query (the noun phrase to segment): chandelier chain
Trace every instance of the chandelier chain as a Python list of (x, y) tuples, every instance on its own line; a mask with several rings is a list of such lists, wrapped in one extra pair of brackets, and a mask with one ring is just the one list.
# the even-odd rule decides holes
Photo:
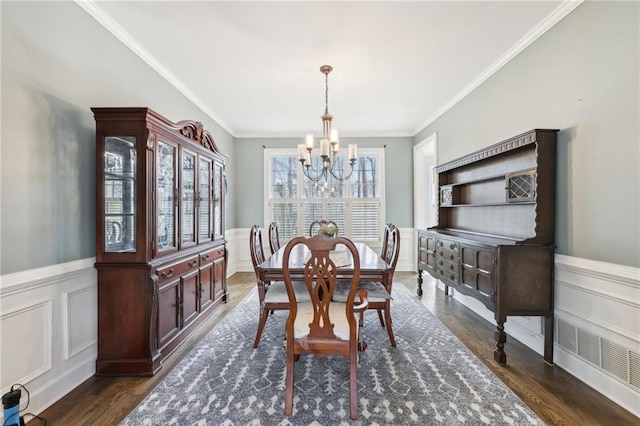
[(326, 73), (325, 76), (325, 114), (328, 114), (328, 73)]

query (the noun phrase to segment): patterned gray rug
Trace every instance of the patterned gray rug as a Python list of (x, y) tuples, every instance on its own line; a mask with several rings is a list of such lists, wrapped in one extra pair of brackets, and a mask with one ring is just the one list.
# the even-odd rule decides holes
[(543, 425), (538, 417), (482, 363), (402, 284), (394, 284), (392, 311), (397, 348), (392, 348), (375, 312), (368, 312), (365, 318), (364, 335), (369, 347), (360, 357), (358, 372), (359, 419), (356, 423), (349, 419), (347, 359), (340, 357), (318, 358), (304, 355), (295, 365), (296, 388), (294, 392), (294, 408), (292, 417), (284, 416), (285, 351), (283, 345), (286, 311), (277, 312), (268, 320), (258, 350), (252, 348), (258, 317), (257, 291), (252, 290), (242, 302), (207, 335), (123, 421), (122, 425), (344, 425), (352, 424), (381, 425), (437, 424), (444, 425), (468, 424), (473, 425)]

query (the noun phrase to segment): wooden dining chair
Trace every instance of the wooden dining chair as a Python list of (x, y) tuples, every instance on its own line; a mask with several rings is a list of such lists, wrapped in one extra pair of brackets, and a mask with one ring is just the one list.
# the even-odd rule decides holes
[(269, 242), (271, 254), (277, 252), (280, 247), (279, 235), (278, 224), (275, 222), (271, 222), (268, 229), (269, 235)]
[(317, 234), (321, 232), (321, 230), (326, 229), (331, 229), (335, 231), (332, 236), (337, 236), (338, 231), (338, 227), (335, 221), (328, 220), (319, 220), (311, 223), (309, 230), (309, 236), (312, 237)]
[[(392, 347), (396, 347), (396, 343), (393, 331), (391, 313), (391, 298), (393, 279), (399, 255), (400, 245), (400, 233), (398, 228), (394, 225), (390, 223), (385, 226), (383, 237), (383, 244), (381, 253), (381, 257), (391, 268), (388, 278), (388, 283), (364, 281), (359, 283), (358, 288), (366, 290), (368, 295), (368, 309), (376, 309), (381, 325), (386, 328)], [(344, 302), (347, 298), (348, 288), (340, 283), (334, 294), (335, 300)]]
[[(317, 235), (310, 238), (298, 237), (290, 241), (285, 247), (283, 261), (283, 271), (286, 288), (290, 303), (290, 309), (286, 324), (286, 362), (285, 415), (291, 416), (293, 408), (294, 372), (294, 362), (301, 354), (311, 354), (322, 357), (336, 355), (347, 357), (349, 364), (349, 382), (350, 416), (355, 421), (358, 417), (357, 378), (358, 344), (359, 323), (367, 306), (367, 296), (364, 290), (359, 291), (359, 303), (355, 306), (355, 300), (360, 273), (360, 262), (358, 252), (355, 246), (349, 239), (340, 237), (330, 238), (323, 235)], [(343, 244), (350, 253), (353, 261), (353, 275), (350, 280), (349, 292), (345, 304), (332, 300), (338, 274), (338, 270), (328, 254), (336, 243)], [(304, 283), (302, 283), (309, 296), (309, 300), (298, 299), (290, 274), (289, 259), (292, 249), (299, 244), (305, 244), (310, 250), (310, 256), (303, 268)]]
[[(262, 239), (262, 230), (258, 225), (254, 225), (250, 231), (250, 252), (257, 283), (260, 309), (258, 326), (254, 341), (253, 348), (258, 348), (263, 330), (269, 315), (276, 310), (288, 310), (290, 305), (285, 285), (283, 281), (266, 282), (260, 279), (257, 269), (258, 266), (265, 261), (265, 258)], [(307, 293), (301, 289), (298, 296), (301, 300), (308, 299)]]

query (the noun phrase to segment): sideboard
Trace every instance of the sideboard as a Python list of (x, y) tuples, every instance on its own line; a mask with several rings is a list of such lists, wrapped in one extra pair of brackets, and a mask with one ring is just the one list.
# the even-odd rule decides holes
[(508, 316), (544, 316), (544, 361), (553, 365), (555, 212), (556, 130), (535, 129), (436, 167), (439, 197), (438, 226), (418, 231), (418, 295), (422, 297), (422, 272), (426, 271), (445, 285), (445, 295), (449, 294), (450, 287), (483, 303), (494, 314), (496, 323), (494, 360), (502, 364), (506, 363), (504, 324)]

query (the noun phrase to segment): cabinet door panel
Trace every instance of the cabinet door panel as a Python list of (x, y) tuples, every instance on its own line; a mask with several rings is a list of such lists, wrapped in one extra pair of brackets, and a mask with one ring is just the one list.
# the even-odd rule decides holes
[(419, 233), (418, 238), (418, 244), (419, 268), (434, 271), (436, 264), (435, 253), (435, 249), (436, 245), (435, 238), (427, 234)]
[(182, 326), (184, 328), (198, 316), (198, 303), (200, 295), (199, 292), (199, 275), (197, 270), (181, 277), (182, 287), (182, 295), (183, 299), (182, 308), (182, 319), (183, 317)]
[(494, 302), (493, 273), (494, 267), (495, 253), (495, 249), (466, 246), (463, 245), (461, 253), (462, 267), (462, 284), (467, 286), (489, 298)]
[(179, 311), (180, 297), (180, 280), (177, 279), (162, 286), (159, 291), (158, 335), (159, 347), (161, 348), (167, 344), (173, 337), (177, 335), (180, 329), (180, 315)]
[(224, 257), (214, 260), (214, 300), (216, 300), (223, 296), (224, 294), (226, 282), (225, 271), (225, 261)]
[(214, 264), (210, 263), (200, 269), (200, 281), (202, 290), (201, 294), (200, 303), (200, 311), (205, 310), (209, 305), (213, 303), (215, 292), (215, 279)]
[(156, 239), (157, 253), (165, 253), (177, 250), (176, 231), (176, 225), (177, 219), (176, 208), (177, 202), (176, 198), (177, 184), (176, 170), (177, 158), (177, 146), (163, 141), (159, 141), (157, 149), (156, 176)]
[(106, 137), (104, 144), (104, 218), (104, 251), (117, 253), (136, 252), (136, 172), (137, 168), (136, 137)]
[(203, 243), (212, 240), (212, 222), (213, 224), (212, 213), (212, 161), (200, 156), (198, 166), (198, 194), (199, 198), (198, 209), (198, 242)]
[(214, 177), (213, 181), (214, 186), (213, 191), (213, 221), (214, 239), (217, 240), (224, 238), (224, 211), (223, 207), (224, 189), (224, 164), (219, 162), (214, 162)]
[(192, 246), (196, 243), (196, 222), (195, 218), (196, 212), (196, 154), (182, 148), (181, 152), (180, 183), (180, 191), (181, 195), (180, 202), (180, 234), (181, 248)]

